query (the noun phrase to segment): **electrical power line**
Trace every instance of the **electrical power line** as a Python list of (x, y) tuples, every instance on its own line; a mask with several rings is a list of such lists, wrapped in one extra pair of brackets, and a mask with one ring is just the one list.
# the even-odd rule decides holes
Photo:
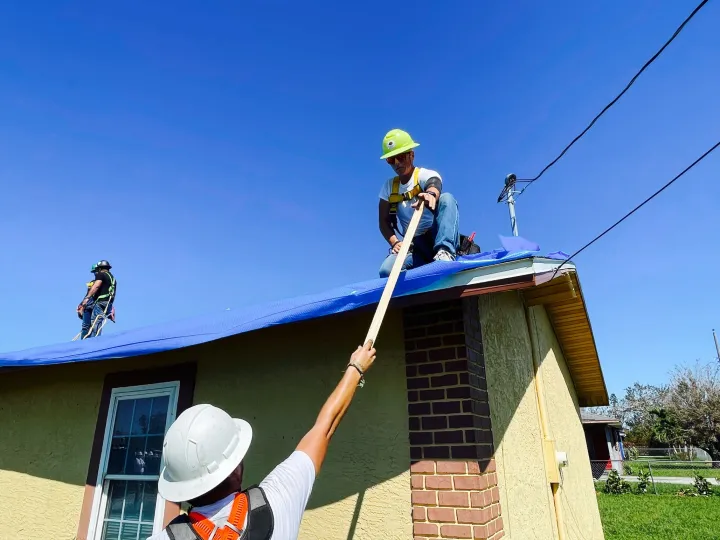
[[(676, 30), (670, 38), (642, 67), (632, 78), (622, 91), (607, 105), (601, 111), (580, 134), (575, 137), (563, 150), (558, 156), (542, 169), (540, 173), (533, 178), (529, 179), (519, 179), (515, 181), (518, 183), (526, 183), (525, 187), (518, 193), (519, 197), (529, 186), (540, 178), (547, 170), (558, 162), (573, 145), (589, 131), (599, 118), (617, 102), (629, 89), (644, 71), (651, 65), (679, 34), (687, 24), (695, 15), (709, 0), (702, 0)], [(506, 186), (502, 191), (497, 202), (501, 202), (507, 193), (508, 187)]]
[(555, 271), (551, 279), (555, 277), (564, 264), (572, 259), (612, 230), (621, 223), (654, 198), (671, 185), (720, 146), (720, 140), (718, 142), (671, 180), (620, 219), (574, 253), (565, 259)]

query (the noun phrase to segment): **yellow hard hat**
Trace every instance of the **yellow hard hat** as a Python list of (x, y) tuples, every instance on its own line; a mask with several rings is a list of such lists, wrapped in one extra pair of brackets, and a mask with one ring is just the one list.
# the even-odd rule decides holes
[(412, 139), (409, 133), (399, 129), (393, 129), (386, 134), (382, 143), (383, 154), (380, 159), (386, 159), (390, 157), (404, 153), (420, 145)]

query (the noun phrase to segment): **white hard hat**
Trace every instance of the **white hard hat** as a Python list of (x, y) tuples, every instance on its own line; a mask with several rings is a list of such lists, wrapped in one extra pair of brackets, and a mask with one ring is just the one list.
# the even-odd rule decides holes
[(158, 484), (158, 490), (161, 496), (170, 502), (185, 502), (201, 496), (216, 487), (234, 471), (244, 458), (252, 439), (252, 427), (243, 419), (234, 419), (223, 410), (208, 404), (200, 404), (185, 410), (170, 427), (164, 439), (162, 461), (162, 467)]

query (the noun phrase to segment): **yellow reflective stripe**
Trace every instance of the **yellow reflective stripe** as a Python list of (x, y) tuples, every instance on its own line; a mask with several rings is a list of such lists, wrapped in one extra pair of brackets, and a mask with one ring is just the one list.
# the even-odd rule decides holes
[(116, 281), (113, 275), (108, 272), (109, 277), (110, 275), (111, 283), (107, 294), (99, 296), (96, 300), (99, 300), (110, 297), (110, 296), (114, 296), (114, 292), (115, 286)]
[(413, 175), (413, 188), (408, 192), (401, 195), (399, 194), (400, 180), (397, 176), (393, 178), (392, 189), (389, 199), (390, 202), (398, 202), (402, 200), (407, 200), (408, 194), (413, 194), (409, 196), (412, 198), (422, 191), (418, 181), (420, 169), (419, 167), (415, 167)]
[(390, 203), (390, 214), (397, 214), (397, 207), (398, 203), (415, 198), (422, 190), (418, 180), (419, 177), (420, 167), (415, 167), (413, 174), (413, 188), (409, 191), (399, 195), (400, 180), (397, 176), (393, 178), (392, 191), (388, 199)]
[(422, 190), (420, 186), (416, 185), (412, 190), (403, 194), (402, 197), (405, 200), (410, 200), (417, 196)]

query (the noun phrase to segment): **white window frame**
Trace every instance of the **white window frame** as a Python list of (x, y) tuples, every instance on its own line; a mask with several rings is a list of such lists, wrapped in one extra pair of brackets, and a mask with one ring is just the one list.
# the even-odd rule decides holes
[[(180, 385), (180, 381), (171, 381), (162, 383), (112, 388), (106, 421), (102, 449), (93, 497), (92, 509), (88, 529), (87, 540), (100, 540), (102, 531), (107, 501), (107, 492), (108, 480), (115, 479), (116, 475), (109, 475), (105, 474), (108, 465), (110, 444), (111, 442), (118, 402), (124, 399), (136, 399), (168, 395), (169, 399), (166, 424), (166, 431), (176, 417), (177, 404)], [(165, 510), (165, 500), (158, 493), (156, 501), (156, 508), (152, 534), (156, 534), (162, 530)], [(156, 477), (121, 475), (124, 480), (151, 480)]]

